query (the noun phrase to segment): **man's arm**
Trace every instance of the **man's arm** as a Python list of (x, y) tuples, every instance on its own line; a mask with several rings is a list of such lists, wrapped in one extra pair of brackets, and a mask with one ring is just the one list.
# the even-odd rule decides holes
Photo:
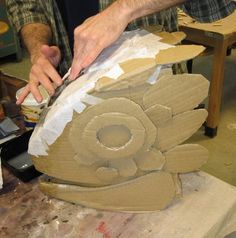
[(120, 13), (128, 16), (129, 22), (138, 18), (144, 16), (148, 15), (152, 13), (161, 11), (176, 5), (178, 5), (186, 1), (187, 0), (164, 0), (166, 1), (160, 0), (117, 0), (116, 2), (120, 12)]
[(121, 0), (117, 0), (106, 9), (100, 13), (89, 19), (84, 23), (80, 26), (75, 29), (74, 34), (74, 58), (72, 64), (70, 79), (74, 80), (82, 69), (88, 67), (96, 58), (101, 52), (105, 48), (114, 42), (122, 33), (128, 24), (135, 19), (152, 13), (157, 12), (182, 3), (187, 0)]
[(31, 63), (33, 64), (41, 54), (40, 52), (42, 45), (49, 45), (51, 40), (52, 35), (50, 27), (48, 25), (40, 23), (32, 23), (26, 25), (20, 30), (20, 34), (22, 41), (30, 54), (31, 59)]
[(31, 92), (39, 103), (43, 99), (39, 92), (38, 87), (39, 84), (42, 84), (50, 94), (54, 94), (54, 86), (51, 81), (51, 80), (57, 85), (61, 85), (61, 78), (55, 69), (59, 62), (61, 57), (60, 50), (55, 46), (49, 46), (52, 36), (51, 28), (48, 24), (48, 17), (45, 8), (50, 7), (46, 3), (34, 0), (5, 0), (6, 5), (9, 17), (16, 30), (21, 37), (22, 41), (28, 50), (30, 55), (32, 66), (29, 77), (29, 82), (19, 97), (17, 102), (18, 104), (22, 103), (27, 95)]
[(29, 82), (17, 100), (17, 104), (22, 103), (27, 95), (31, 92), (38, 102), (42, 101), (42, 97), (38, 89), (38, 85), (42, 84), (49, 94), (53, 95), (55, 91), (52, 82), (51, 84), (51, 79), (57, 86), (61, 84), (61, 78), (55, 69), (59, 63), (61, 58), (60, 51), (56, 46), (49, 46), (51, 39), (51, 35), (52, 35), (50, 27), (48, 25), (40, 23), (32, 23), (24, 26), (20, 31), (21, 37), (26, 47), (30, 54), (32, 66), (29, 77)]

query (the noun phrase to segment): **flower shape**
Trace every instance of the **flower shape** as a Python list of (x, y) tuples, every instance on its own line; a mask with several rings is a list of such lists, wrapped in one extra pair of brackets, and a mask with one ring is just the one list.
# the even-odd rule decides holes
[(72, 123), (70, 130), (69, 140), (76, 154), (74, 158), (79, 164), (86, 165), (92, 165), (98, 163), (100, 167), (99, 166), (96, 172), (98, 177), (105, 181), (110, 181), (119, 176), (125, 177), (134, 176), (138, 169), (134, 160), (138, 154), (147, 152), (154, 143), (156, 139), (156, 128), (148, 117), (139, 105), (126, 98), (111, 98), (97, 105), (91, 107), (76, 119)]

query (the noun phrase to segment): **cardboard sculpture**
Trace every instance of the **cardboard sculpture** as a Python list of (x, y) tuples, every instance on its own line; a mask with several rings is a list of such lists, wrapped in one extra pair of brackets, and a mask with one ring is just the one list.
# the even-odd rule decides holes
[[(34, 155), (34, 165), (40, 171), (52, 177), (48, 180), (42, 180), (40, 184), (41, 190), (47, 194), (57, 198), (95, 208), (112, 210), (140, 212), (159, 210), (167, 207), (176, 196), (181, 193), (181, 183), (177, 174), (191, 172), (197, 170), (206, 162), (208, 155), (207, 150), (198, 144), (181, 144), (193, 134), (202, 124), (206, 120), (207, 113), (205, 109), (194, 109), (207, 96), (209, 83), (202, 75), (172, 75), (166, 65), (193, 58), (205, 49), (201, 46), (180, 46), (174, 47), (159, 42), (160, 38), (143, 31), (139, 31), (125, 36), (102, 54), (94, 64), (95, 70), (88, 72), (67, 87), (50, 109), (35, 129), (29, 144), (29, 152)], [(109, 65), (104, 71), (103, 65)], [(155, 54), (151, 58), (149, 53)], [(140, 51), (145, 53), (139, 56)], [(139, 43), (143, 46), (138, 47)]]

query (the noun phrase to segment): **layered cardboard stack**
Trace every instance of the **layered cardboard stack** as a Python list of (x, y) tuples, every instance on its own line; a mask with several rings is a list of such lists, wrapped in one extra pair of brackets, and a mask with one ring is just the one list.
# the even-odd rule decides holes
[[(173, 47), (160, 42), (160, 38), (148, 33), (140, 31), (117, 42), (100, 57), (100, 61), (95, 62), (96, 71), (88, 72), (67, 88), (54, 104), (42, 122), (37, 127), (31, 139), (29, 152), (34, 155), (34, 164), (38, 170), (52, 177), (49, 181), (41, 181), (41, 188), (45, 193), (57, 198), (96, 208), (123, 211), (152, 211), (166, 208), (175, 197), (181, 194), (181, 182), (178, 175), (198, 170), (207, 160), (208, 154), (207, 150), (198, 144), (181, 144), (198, 130), (207, 117), (207, 111), (203, 109), (195, 109), (208, 94), (209, 83), (202, 75), (172, 75), (169, 65), (190, 59), (198, 55), (205, 49), (201, 46), (183, 45)], [(105, 74), (100, 74), (106, 64), (107, 57), (111, 61), (118, 58), (118, 65), (114, 64)], [(132, 41), (133, 37), (137, 37), (144, 47), (139, 49)], [(129, 56), (128, 60), (120, 54), (121, 51)], [(155, 48), (155, 39), (161, 50)], [(150, 57), (149, 50), (154, 56)], [(132, 51), (132, 47), (138, 48)], [(142, 54), (138, 55), (139, 50)]]

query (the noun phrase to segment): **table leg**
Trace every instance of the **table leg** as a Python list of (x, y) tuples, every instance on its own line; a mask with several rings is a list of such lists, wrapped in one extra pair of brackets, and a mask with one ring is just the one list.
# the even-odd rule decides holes
[(212, 137), (216, 136), (217, 132), (217, 128), (219, 123), (220, 115), (221, 100), (223, 87), (224, 75), (224, 67), (227, 49), (228, 45), (228, 41), (226, 40), (217, 40), (216, 43), (214, 50), (213, 62), (212, 75), (210, 85), (209, 97), (208, 116), (206, 125), (205, 130), (205, 135)]

